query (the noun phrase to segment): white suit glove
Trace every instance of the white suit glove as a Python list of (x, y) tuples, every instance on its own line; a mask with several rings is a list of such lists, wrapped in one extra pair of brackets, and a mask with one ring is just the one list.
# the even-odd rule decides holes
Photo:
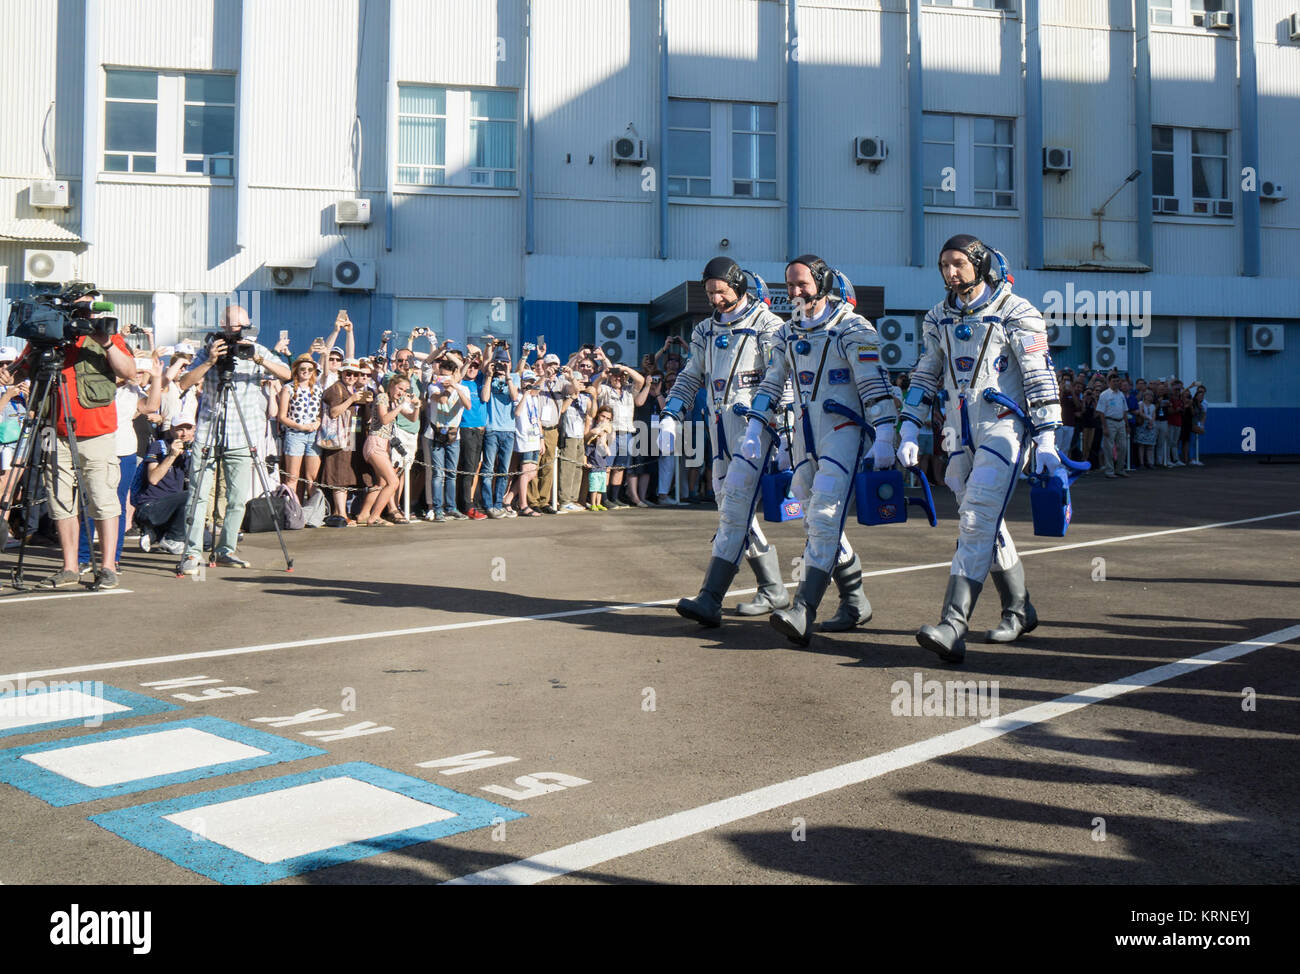
[(740, 452), (743, 457), (749, 460), (757, 460), (761, 454), (762, 450), (761, 438), (764, 425), (760, 419), (750, 418), (745, 434), (740, 445)]
[(1055, 431), (1047, 430), (1036, 435), (1033, 441), (1036, 448), (1036, 473), (1050, 475), (1054, 473), (1060, 465), (1060, 458), (1055, 447)]
[(894, 447), (895, 431), (892, 425), (876, 426), (876, 436), (870, 451), (870, 456), (875, 470), (883, 470), (891, 468), (895, 464)]
[(911, 468), (916, 465), (919, 459), (919, 448), (917, 440), (919, 429), (916, 424), (908, 420), (904, 420), (901, 427), (901, 441), (897, 450), (897, 458), (900, 465)]

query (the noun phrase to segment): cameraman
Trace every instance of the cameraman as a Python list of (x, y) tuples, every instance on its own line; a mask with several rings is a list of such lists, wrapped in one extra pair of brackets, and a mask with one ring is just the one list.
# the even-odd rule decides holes
[[(198, 421), (194, 439), (205, 445), (212, 425), (223, 372), (230, 372), (232, 398), (227, 400), (224, 419), (224, 438), (220, 444), (213, 443), (214, 453), (207, 457), (191, 488), (198, 492), (182, 570), (186, 575), (198, 572), (210, 479), (216, 468), (215, 447), (224, 447), (222, 476), (227, 502), (216, 550), (216, 565), (229, 567), (251, 567), (234, 554), (250, 488), (252, 456), (250, 446), (256, 446), (265, 425), (266, 403), (260, 387), (263, 370), (286, 382), (291, 376), (288, 367), (264, 346), (241, 337), (250, 322), (246, 309), (234, 304), (224, 310), (222, 332), (210, 337), (203, 351), (198, 351), (192, 367), (177, 379), (182, 392), (202, 382)], [(248, 435), (255, 439), (251, 445), (245, 434), (239, 412), (248, 426)], [(239, 414), (232, 405), (238, 404)]]
[(521, 395), (511, 374), (511, 358), (508, 344), (501, 340), (493, 340), (488, 352), (491, 357), (485, 364), (485, 372), (479, 375), (479, 397), (486, 407), (487, 412), (481, 473), (482, 508), (489, 518), (499, 519), (507, 516), (504, 507), (508, 473), (515, 442), (515, 424), (514, 409)]
[[(120, 476), (116, 439), (118, 420), (116, 401), (117, 379), (131, 380), (136, 377), (136, 361), (121, 335), (97, 330), (64, 346), (61, 383), (66, 391), (70, 415), (65, 415), (63, 396), (57, 396), (57, 432), (53, 470), (47, 465), (44, 473), (50, 511), (58, 532), (64, 567), (36, 584), (38, 588), (56, 589), (79, 583), (78, 559), (79, 525), (76, 496), (77, 479), (85, 493), (85, 504), (100, 539), (101, 565), (100, 588), (117, 587), (116, 545), (121, 507), (117, 493)], [(30, 376), (36, 355), (30, 343), (12, 367), (0, 367), (0, 385), (12, 385)], [(69, 418), (74, 431), (79, 467), (74, 474), (68, 428)], [(99, 297), (98, 292), (89, 292), (76, 303), (88, 303)], [(93, 317), (88, 324), (96, 327)]]

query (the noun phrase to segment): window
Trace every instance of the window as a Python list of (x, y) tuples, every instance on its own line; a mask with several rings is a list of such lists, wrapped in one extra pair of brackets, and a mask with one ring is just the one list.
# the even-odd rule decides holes
[(972, 8), (995, 10), (1015, 10), (1015, 0), (923, 0), (923, 5)]
[(507, 340), (514, 349), (518, 335), (518, 319), (517, 302), (498, 298), (488, 300), (465, 300), (465, 331), (467, 340), (483, 347), (483, 336), (490, 334), (496, 338)]
[(732, 108), (732, 171), (733, 195), (776, 199), (776, 111), (774, 106), (734, 104)]
[(1152, 131), (1153, 213), (1184, 214), (1231, 218), (1233, 214), (1233, 203), (1228, 197), (1228, 133), (1220, 131), (1154, 126)]
[(184, 78), (184, 129), (183, 148), (186, 172), (228, 177), (233, 175), (235, 112), (235, 77), (228, 75), (190, 75)]
[(157, 172), (158, 90), (158, 75), (154, 72), (109, 70), (106, 79), (105, 130), (105, 170), (124, 172)]
[(398, 154), (396, 180), (399, 184), (422, 186), (452, 186), (514, 189), (517, 185), (517, 93), (507, 89), (456, 89), (428, 86), (400, 85), (399, 90)]
[(703, 101), (669, 100), (668, 158), (670, 169), (668, 191), (670, 195), (689, 196), (711, 196), (711, 116), (710, 103)]
[(1210, 19), (1205, 15), (1222, 12), (1228, 13), (1228, 22), (1231, 23), (1231, 8), (1230, 0), (1148, 0), (1150, 13), (1149, 17), (1151, 24), (1167, 26), (1198, 27), (1211, 27)]
[(105, 83), (104, 146), (104, 171), (233, 177), (235, 162), (236, 78), (232, 75), (145, 71), (129, 69), (107, 69)]
[[(446, 333), (445, 322), (445, 302), (440, 299), (399, 298), (394, 300), (396, 341), (399, 347), (404, 347), (408, 337), (416, 327), (430, 328), (434, 332), (439, 344), (447, 339), (460, 340), (464, 337), (462, 328), (460, 335)], [(418, 351), (423, 352), (427, 351), (427, 343), (422, 339), (417, 339), (413, 347)]]
[(1142, 375), (1151, 382), (1172, 377), (1179, 379), (1185, 387), (1193, 382), (1203, 383), (1207, 388), (1207, 403), (1230, 406), (1235, 399), (1233, 349), (1234, 326), (1228, 319), (1153, 317), (1149, 334), (1142, 341)]
[(924, 175), (923, 196), (925, 205), (983, 208), (1014, 208), (1014, 120), (1002, 118), (924, 113), (922, 134)]
[(668, 128), (668, 191), (671, 197), (731, 197), (747, 199), (777, 199), (777, 108), (770, 104), (713, 102), (701, 100), (672, 99), (669, 103)]

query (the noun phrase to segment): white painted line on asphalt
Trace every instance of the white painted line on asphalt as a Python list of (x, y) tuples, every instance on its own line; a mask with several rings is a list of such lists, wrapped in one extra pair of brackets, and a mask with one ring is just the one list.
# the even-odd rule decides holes
[(990, 741), (1017, 730), (1052, 719), (1135, 690), (1147, 688), (1202, 668), (1300, 637), (1299, 624), (1074, 693), (855, 762), (848, 763), (561, 847), (549, 852), (454, 879), (446, 884), (535, 884), (688, 837), (797, 802), (863, 782)]
[[(473, 621), (289, 641), (225, 649), (134, 659), (0, 675), (0, 681), (37, 678), (260, 653), (299, 648), (428, 634), (530, 621), (538, 621), (616, 612), (631, 609), (676, 605), (678, 597), (661, 600), (577, 609), (523, 616), (507, 617), (496, 616)], [(1106, 538), (1026, 552), (1021, 555), (1128, 541), (1152, 536), (1204, 530), (1297, 515), (1299, 510), (1240, 520), (1192, 526), (1149, 533)], [(904, 573), (947, 566), (949, 561), (901, 567), (863, 573), (864, 577)], [(729, 591), (728, 597), (755, 593), (756, 588)]]
[(120, 589), (111, 589), (107, 590), (33, 596), (0, 596), (0, 606), (16, 603), (56, 599), (80, 598), (94, 596), (104, 596), (126, 594), (131, 594), (132, 590)]

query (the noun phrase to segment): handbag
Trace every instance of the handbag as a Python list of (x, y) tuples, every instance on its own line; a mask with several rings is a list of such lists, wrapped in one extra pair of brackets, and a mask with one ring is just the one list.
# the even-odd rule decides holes
[(0, 443), (5, 445), (16, 443), (20, 436), (21, 432), (21, 420), (17, 418), (7, 418), (0, 422)]
[(305, 527), (321, 527), (325, 525), (328, 512), (328, 508), (324, 492), (319, 488), (315, 488), (302, 507)]
[(332, 417), (327, 406), (323, 411), (321, 424), (317, 432), (317, 446), (322, 449), (332, 450), (345, 449), (347, 441), (349, 424), (351, 420), (350, 410), (345, 410), (339, 417)]

